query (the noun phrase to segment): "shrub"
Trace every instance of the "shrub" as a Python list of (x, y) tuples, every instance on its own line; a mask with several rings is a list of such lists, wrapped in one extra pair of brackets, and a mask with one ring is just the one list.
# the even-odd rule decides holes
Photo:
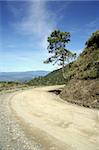
[(93, 48), (99, 48), (99, 30), (97, 30), (97, 31), (93, 33), (91, 37), (90, 37), (86, 43), (87, 48), (93, 46)]

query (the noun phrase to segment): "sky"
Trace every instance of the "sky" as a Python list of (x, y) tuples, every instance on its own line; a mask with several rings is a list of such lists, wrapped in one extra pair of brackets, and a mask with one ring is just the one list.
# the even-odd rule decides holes
[(15, 1), (15, 0), (10, 1), (8, 0), (3, 0), (1, 1), (0, 2), (0, 72), (10, 72), (23, 71), (40, 70), (44, 70), (51, 71), (58, 68), (57, 66), (53, 66), (52, 64), (44, 64), (43, 62), (49, 55), (47, 49), (48, 44), (47, 42), (47, 38), (50, 34), (50, 33), (56, 29), (58, 29), (61, 31), (65, 31), (70, 32), (71, 36), (71, 41), (67, 46), (68, 49), (79, 54), (81, 53), (85, 46), (86, 41), (94, 31), (99, 30), (99, 1), (56, 1), (50, 0), (52, 1), (45, 0), (29, 1), (31, 0), (26, 1), (20, 0)]

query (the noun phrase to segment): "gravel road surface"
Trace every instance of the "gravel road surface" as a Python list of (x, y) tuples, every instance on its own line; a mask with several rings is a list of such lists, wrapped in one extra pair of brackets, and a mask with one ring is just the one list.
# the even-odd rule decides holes
[(33, 137), (26, 135), (23, 129), (20, 125), (20, 122), (15, 116), (11, 110), (12, 109), (8, 106), (10, 106), (9, 104), (11, 99), (17, 92), (13, 93), (1, 93), (0, 96), (0, 150), (40, 150), (42, 149), (40, 144), (37, 144), (33, 139)]

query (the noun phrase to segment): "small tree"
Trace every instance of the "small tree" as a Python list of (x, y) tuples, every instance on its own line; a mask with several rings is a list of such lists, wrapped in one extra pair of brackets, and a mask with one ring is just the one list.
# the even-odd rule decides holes
[(67, 45), (70, 40), (70, 33), (68, 32), (61, 32), (60, 30), (56, 30), (52, 32), (48, 38), (48, 40), (47, 40), (49, 44), (47, 50), (48, 48), (48, 52), (52, 55), (45, 61), (43, 62), (46, 63), (50, 63), (54, 62), (55, 65), (56, 63), (61, 66), (62, 66), (62, 70), (63, 76), (66, 80), (65, 74), (65, 72), (64, 68), (65, 70), (65, 65), (71, 61), (69, 60), (71, 60), (76, 57), (76, 56), (75, 52), (74, 54), (68, 50), (66, 48), (66, 43)]

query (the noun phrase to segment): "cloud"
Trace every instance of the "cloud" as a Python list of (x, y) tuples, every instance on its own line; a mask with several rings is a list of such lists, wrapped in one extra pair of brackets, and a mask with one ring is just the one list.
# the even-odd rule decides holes
[(22, 34), (27, 36), (31, 36), (31, 39), (33, 36), (33, 41), (35, 36), (35, 41), (38, 41), (38, 45), (42, 47), (42, 48), (46, 48), (47, 44), (46, 39), (47, 41), (47, 37), (50, 33), (50, 32), (56, 28), (56, 25), (54, 15), (53, 17), (51, 13), (47, 8), (47, 2), (43, 1), (42, 2), (40, 1), (35, 1), (31, 2), (28, 2), (27, 8), (28, 10), (27, 9), (27, 14), (21, 19), (22, 20), (13, 24), (14, 26), (14, 27), (19, 34)]

